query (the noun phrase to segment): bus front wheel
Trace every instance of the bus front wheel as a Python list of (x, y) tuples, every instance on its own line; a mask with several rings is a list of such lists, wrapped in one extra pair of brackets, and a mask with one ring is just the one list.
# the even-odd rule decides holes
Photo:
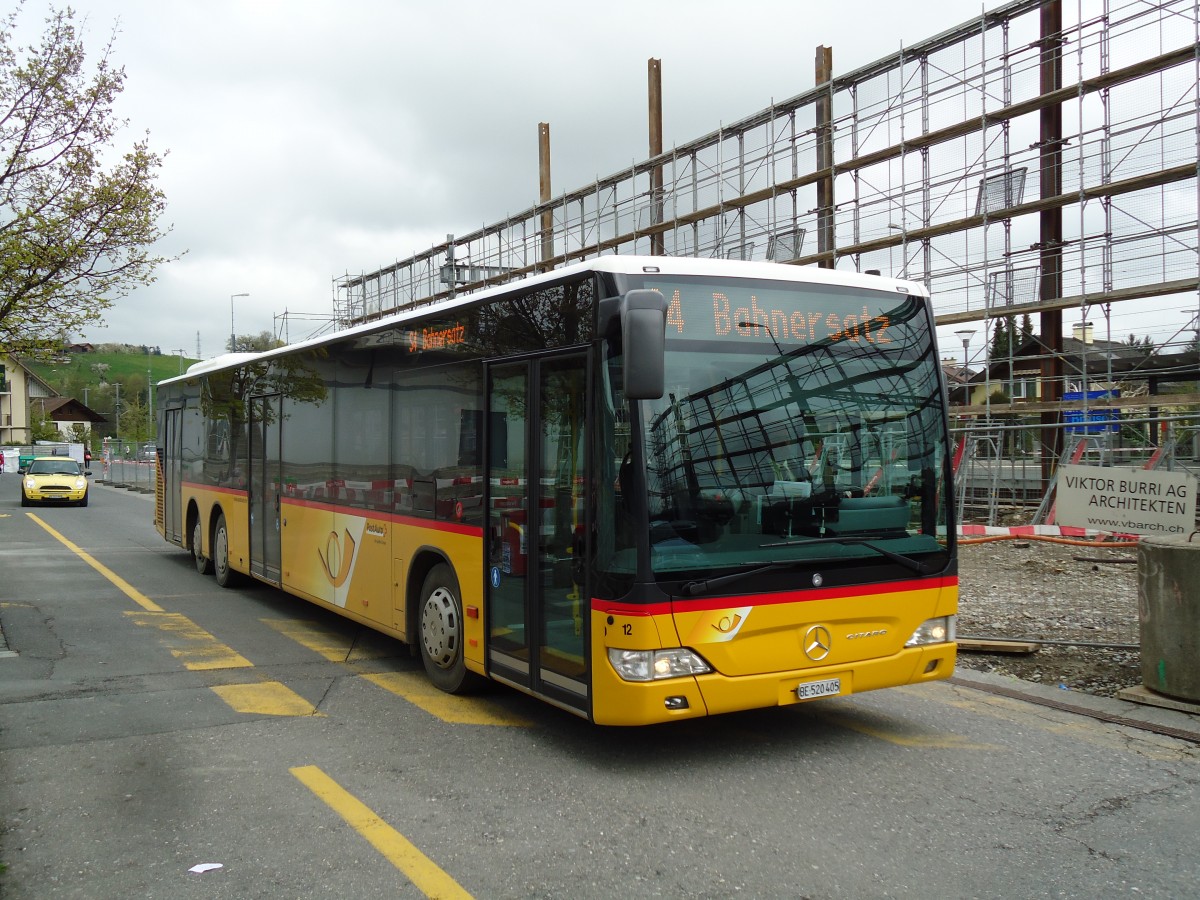
[(231, 568), (229, 561), (229, 536), (226, 520), (223, 513), (218, 515), (214, 530), (212, 545), (212, 553), (215, 576), (218, 585), (224, 588), (236, 586), (240, 580), (238, 573)]
[(211, 559), (203, 555), (202, 528), (202, 523), (198, 518), (193, 528), (192, 541), (192, 551), (195, 567), (197, 572), (202, 575), (212, 574), (213, 566)]
[(448, 693), (460, 693), (471, 685), (463, 653), (463, 620), (461, 596), (458, 583), (452, 568), (445, 564), (438, 564), (431, 569), (423, 582), (418, 626), (421, 657), (429, 678), (436, 687)]

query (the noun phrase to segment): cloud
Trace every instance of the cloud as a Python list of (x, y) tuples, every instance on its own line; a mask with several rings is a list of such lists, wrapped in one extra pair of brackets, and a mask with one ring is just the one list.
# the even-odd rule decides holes
[[(92, 340), (122, 340), (194, 351), (198, 331), (203, 355), (219, 353), (228, 336), (229, 294), (250, 292), (234, 303), (238, 333), (267, 331), (283, 309), (330, 312), (334, 276), (371, 270), (535, 205), (538, 194), (537, 123), (551, 124), (553, 189), (556, 194), (587, 185), (648, 156), (646, 60), (663, 59), (665, 146), (682, 144), (812, 87), (815, 45), (834, 45), (835, 72), (845, 72), (959, 23), (964, 8), (947, 0), (915, 7), (876, 0), (849, 17), (840, 8), (750, 0), (740, 3), (615, 0), (600, 7), (524, 0), (456, 4), (234, 0), (200, 3), (163, 3), (159, 0), (84, 0), (86, 44), (96, 53), (119, 20), (114, 56), (129, 78), (118, 109), (130, 122), (128, 141), (148, 130), (153, 148), (170, 151), (160, 177), (174, 229), (159, 252), (186, 256), (160, 270), (158, 282), (119, 301)], [(42, 12), (32, 0), (22, 18), (36, 25)]]

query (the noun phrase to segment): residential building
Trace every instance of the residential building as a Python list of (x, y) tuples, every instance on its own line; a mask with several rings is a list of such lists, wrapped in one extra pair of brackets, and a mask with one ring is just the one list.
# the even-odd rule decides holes
[(77, 426), (81, 426), (85, 432), (90, 432), (94, 424), (108, 422), (106, 418), (73, 398), (54, 397), (52, 398), (38, 398), (30, 401), (32, 410), (50, 418), (65, 437), (71, 437)]
[(0, 444), (12, 444), (27, 443), (31, 440), (30, 421), (30, 402), (37, 400), (46, 400), (57, 397), (57, 392), (17, 358), (7, 355), (0, 355)]

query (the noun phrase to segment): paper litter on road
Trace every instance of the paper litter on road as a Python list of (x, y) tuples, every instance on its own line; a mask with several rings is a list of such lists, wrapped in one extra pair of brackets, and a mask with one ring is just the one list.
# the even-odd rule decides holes
[(218, 863), (202, 863), (193, 866), (187, 871), (190, 873), (194, 873), (201, 874), (210, 871), (222, 868), (224, 864)]

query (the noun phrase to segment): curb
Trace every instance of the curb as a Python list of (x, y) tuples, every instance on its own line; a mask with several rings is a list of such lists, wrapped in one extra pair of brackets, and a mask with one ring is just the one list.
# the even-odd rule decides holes
[[(1010, 677), (956, 667), (949, 684), (1017, 699), (1104, 721), (1200, 744), (1200, 707), (1193, 707), (1197, 712), (1186, 711), (1177, 707), (1170, 708), (1147, 702), (1136, 702), (1120, 697), (1107, 697), (1050, 687)], [(1120, 694), (1137, 693), (1135, 689), (1123, 689)]]

